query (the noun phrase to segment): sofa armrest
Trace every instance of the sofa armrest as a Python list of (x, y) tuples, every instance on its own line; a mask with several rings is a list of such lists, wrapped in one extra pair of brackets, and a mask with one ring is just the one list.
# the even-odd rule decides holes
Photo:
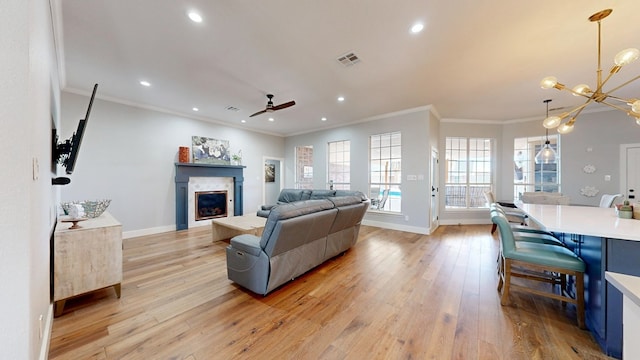
[(256, 236), (248, 234), (241, 234), (243, 235), (236, 236), (231, 239), (230, 242), (231, 247), (235, 250), (242, 251), (255, 256), (259, 256), (262, 251), (260, 244), (260, 238)]
[(257, 216), (259, 217), (268, 218), (271, 211), (272, 210), (258, 210), (256, 213)]
[(272, 204), (268, 205), (263, 205), (261, 206), (261, 210), (270, 210), (277, 204)]

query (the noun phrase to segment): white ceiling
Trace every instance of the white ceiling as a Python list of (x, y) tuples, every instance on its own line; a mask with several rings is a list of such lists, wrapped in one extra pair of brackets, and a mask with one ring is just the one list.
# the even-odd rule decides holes
[[(379, 115), (432, 104), (442, 118), (501, 121), (544, 117), (544, 99), (552, 98), (551, 108), (580, 104), (581, 100), (566, 93), (540, 89), (539, 82), (544, 76), (553, 75), (570, 87), (583, 82), (595, 87), (597, 60), (597, 24), (587, 20), (590, 15), (605, 8), (613, 8), (613, 13), (602, 22), (602, 67), (607, 74), (617, 51), (631, 47), (640, 48), (640, 0), (541, 0), (535, 1), (479, 0), (323, 0), (216, 0), (114, 0), (108, 1), (52, 0), (56, 35), (64, 90), (89, 94), (94, 83), (99, 83), (98, 97), (160, 109), (202, 119), (284, 136), (343, 125)], [(267, 92), (274, 94), (275, 105), (295, 99), (296, 106), (250, 118), (250, 114), (265, 108)], [(640, 61), (623, 69), (607, 87), (640, 74)], [(345, 68), (335, 59), (348, 52), (354, 52), (362, 62)], [(640, 97), (640, 85), (632, 84), (615, 93), (620, 96)], [(187, 18), (188, 10), (197, 10), (205, 20), (199, 25)], [(426, 25), (423, 33), (409, 34), (409, 28), (418, 20)], [(153, 85), (147, 88), (139, 85), (139, 80), (147, 80)], [(344, 96), (346, 100), (338, 104), (337, 96)], [(229, 106), (237, 107), (240, 111), (225, 110)]]

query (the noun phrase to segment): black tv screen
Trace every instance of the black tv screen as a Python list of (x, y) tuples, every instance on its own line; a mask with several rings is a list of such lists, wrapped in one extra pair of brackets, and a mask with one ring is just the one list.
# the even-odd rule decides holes
[(93, 90), (87, 110), (85, 118), (80, 120), (76, 132), (72, 136), (70, 140), (70, 144), (69, 155), (64, 159), (63, 164), (66, 170), (66, 174), (72, 174), (78, 155), (87, 121), (88, 121), (97, 89), (98, 85), (99, 84), (95, 84)]

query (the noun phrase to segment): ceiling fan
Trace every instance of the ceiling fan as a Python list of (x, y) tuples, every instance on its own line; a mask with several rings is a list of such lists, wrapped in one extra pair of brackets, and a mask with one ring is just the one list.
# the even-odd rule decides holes
[(251, 117), (262, 114), (263, 113), (268, 112), (268, 113), (287, 108), (292, 106), (295, 105), (295, 101), (290, 101), (282, 104), (276, 105), (274, 106), (272, 99), (275, 96), (271, 94), (267, 94), (268, 101), (265, 109), (257, 112), (249, 116)]

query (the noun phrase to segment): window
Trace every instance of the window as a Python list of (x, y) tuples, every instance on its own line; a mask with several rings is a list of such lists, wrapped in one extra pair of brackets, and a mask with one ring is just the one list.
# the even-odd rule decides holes
[(328, 180), (327, 178), (328, 183), (333, 185), (333, 189), (348, 190), (350, 189), (350, 140), (346, 140), (342, 141), (328, 142)]
[(295, 176), (295, 188), (300, 189), (313, 189), (313, 146), (299, 146), (295, 148), (296, 167)]
[(455, 209), (481, 208), (486, 206), (484, 191), (491, 189), (493, 180), (492, 167), (492, 156), (493, 140), (488, 138), (446, 137), (445, 198), (445, 208)]
[(372, 200), (372, 208), (377, 210), (397, 212), (401, 212), (401, 184), (402, 176), (401, 167), (401, 132), (393, 132), (383, 134), (371, 135), (369, 147), (370, 151), (370, 188), (369, 195)]
[(550, 135), (548, 138), (550, 142), (550, 146), (558, 153), (556, 164), (536, 164), (534, 159), (536, 155), (544, 145), (546, 136), (518, 138), (514, 139), (514, 200), (519, 200), (523, 192), (541, 191), (550, 192), (560, 192), (560, 186), (559, 163), (560, 159), (559, 135)]

